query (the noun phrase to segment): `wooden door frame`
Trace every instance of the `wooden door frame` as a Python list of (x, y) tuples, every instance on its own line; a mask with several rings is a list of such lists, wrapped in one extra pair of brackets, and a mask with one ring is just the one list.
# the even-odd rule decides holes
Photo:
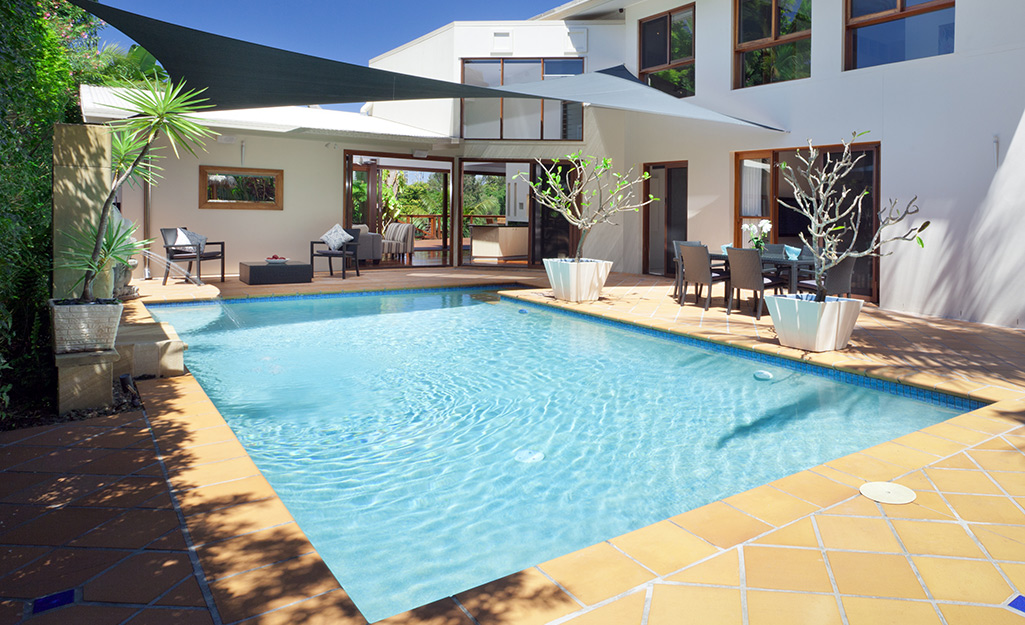
[[(645, 205), (642, 210), (642, 274), (648, 275), (650, 268), (649, 258), (650, 252), (650, 241), (649, 230), (651, 221), (650, 210), (650, 205)], [(671, 168), (689, 168), (689, 160), (678, 160), (676, 161), (660, 161), (643, 163), (641, 172), (650, 174), (651, 167), (662, 166), (667, 170)], [(668, 276), (674, 252), (669, 248), (669, 220), (670, 212), (666, 203), (665, 238), (663, 245), (665, 252), (665, 258), (664, 262), (666, 269), (664, 275)], [(650, 197), (650, 178), (644, 180), (642, 192), (644, 198)], [(664, 202), (668, 202), (668, 197), (660, 199)], [(666, 189), (668, 190), (668, 175), (666, 181)], [(688, 181), (688, 195), (689, 193), (689, 179)]]

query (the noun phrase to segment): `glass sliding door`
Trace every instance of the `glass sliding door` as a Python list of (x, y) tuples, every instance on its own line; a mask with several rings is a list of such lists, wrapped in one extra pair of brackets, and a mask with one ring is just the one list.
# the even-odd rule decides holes
[[(734, 246), (750, 246), (742, 230), (743, 225), (767, 219), (772, 223), (769, 242), (801, 247), (801, 234), (808, 232), (808, 219), (780, 202), (795, 206), (793, 189), (783, 176), (779, 166), (783, 162), (793, 167), (802, 165), (796, 157), (797, 150), (777, 150), (773, 151), (741, 153), (736, 156), (736, 185)], [(860, 144), (851, 148), (855, 158), (861, 157), (855, 168), (842, 183), (851, 189), (849, 198), (867, 192), (863, 200), (859, 236), (854, 249), (863, 249), (867, 247), (878, 218), (879, 202), (876, 190), (879, 183), (879, 144)], [(857, 260), (852, 285), (852, 293), (873, 302), (878, 302), (878, 263), (876, 258), (862, 258)], [(820, 151), (818, 165), (826, 154), (838, 156), (843, 146), (817, 146)]]

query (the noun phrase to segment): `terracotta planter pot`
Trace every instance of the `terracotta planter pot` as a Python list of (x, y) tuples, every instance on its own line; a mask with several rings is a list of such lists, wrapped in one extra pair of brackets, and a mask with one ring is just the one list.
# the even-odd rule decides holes
[(823, 352), (843, 349), (847, 346), (863, 304), (862, 300), (849, 298), (827, 297), (825, 302), (814, 302), (814, 295), (793, 294), (780, 296), (766, 295), (765, 301), (773, 322), (780, 343), (785, 346), (812, 352)]
[(59, 354), (79, 352), (99, 351), (113, 349), (123, 307), (122, 303), (59, 304), (54, 300), (49, 300), (53, 329), (55, 352)]
[(595, 301), (600, 297), (601, 290), (612, 268), (612, 261), (589, 259), (581, 259), (580, 263), (572, 259), (543, 259), (549, 281), (557, 299), (573, 302)]

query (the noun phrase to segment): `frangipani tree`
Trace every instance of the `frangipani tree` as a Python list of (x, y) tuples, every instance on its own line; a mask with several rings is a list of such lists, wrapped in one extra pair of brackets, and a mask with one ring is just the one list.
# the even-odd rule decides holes
[[(109, 261), (122, 259), (139, 249), (143, 244), (130, 242), (130, 232), (108, 226), (111, 208), (119, 188), (132, 178), (154, 182), (158, 176), (159, 167), (152, 162), (155, 157), (153, 143), (163, 134), (178, 158), (180, 147), (195, 156), (194, 147), (204, 147), (203, 139), (217, 134), (188, 116), (192, 113), (208, 107), (199, 95), (203, 90), (186, 91), (184, 81), (176, 85), (147, 80), (143, 89), (125, 88), (119, 95), (129, 105), (121, 108), (132, 114), (126, 119), (113, 122), (112, 155), (112, 179), (110, 191), (101, 209), (99, 221), (94, 230), (90, 229), (86, 238), (76, 237), (80, 250), (71, 250), (69, 266), (84, 270), (82, 293), (78, 301), (84, 304), (95, 300), (92, 287), (95, 276), (104, 269)], [(90, 253), (87, 246), (91, 243), (92, 248)]]
[(881, 251), (882, 245), (897, 241), (916, 241), (920, 247), (924, 245), (920, 235), (929, 225), (929, 220), (910, 228), (902, 235), (883, 239), (883, 231), (918, 213), (917, 196), (902, 208), (898, 207), (898, 200), (893, 200), (880, 210), (875, 228), (863, 249), (856, 249), (862, 224), (863, 201), (869, 190), (853, 195), (851, 189), (843, 183), (864, 155), (853, 156), (851, 145), (862, 133), (854, 132), (850, 141), (842, 141), (843, 149), (839, 157), (826, 153), (818, 165), (819, 153), (810, 140), (807, 152), (797, 151), (796, 158), (800, 164), (792, 167), (783, 162), (779, 164), (783, 175), (794, 191), (794, 204), (779, 199), (780, 204), (797, 212), (809, 220), (808, 229), (800, 234), (801, 241), (812, 250), (815, 260), (816, 301), (822, 302), (826, 299), (825, 276), (827, 271), (845, 259), (889, 255)]
[(530, 185), (535, 198), (538, 203), (559, 213), (572, 225), (581, 231), (574, 258), (578, 263), (581, 259), (585, 240), (593, 227), (602, 223), (614, 224), (612, 217), (617, 213), (625, 211), (636, 211), (655, 200), (652, 195), (643, 201), (637, 201), (636, 187), (651, 177), (647, 172), (636, 178), (631, 178), (633, 170), (624, 175), (612, 171), (612, 159), (583, 156), (580, 151), (559, 159), (553, 159), (548, 166), (540, 159), (536, 161), (541, 169), (540, 179), (534, 182), (529, 181), (526, 174), (519, 174)]

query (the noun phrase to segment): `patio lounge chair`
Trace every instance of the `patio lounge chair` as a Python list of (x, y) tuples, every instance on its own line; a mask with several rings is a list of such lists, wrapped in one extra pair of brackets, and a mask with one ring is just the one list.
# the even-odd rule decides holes
[(713, 271), (707, 246), (701, 245), (685, 245), (679, 247), (685, 272), (678, 302), (682, 305), (685, 299), (688, 283), (695, 283), (695, 305), (699, 301), (703, 285), (708, 285), (709, 289), (704, 309), (708, 310), (711, 298), (712, 285), (717, 282), (726, 282), (727, 291), (730, 291), (730, 273), (723, 270)]
[(764, 291), (766, 287), (775, 287), (778, 294), (779, 288), (787, 282), (777, 276), (766, 276), (763, 271), (760, 253), (756, 249), (730, 248), (727, 251), (730, 267), (729, 297), (727, 304), (727, 314), (731, 313), (734, 294), (736, 292), (739, 306), (739, 289), (753, 290), (756, 296), (755, 307), (756, 319), (760, 319), (764, 306)]
[[(170, 269), (170, 263), (188, 261), (187, 273), (192, 276), (192, 263), (197, 262), (195, 277), (202, 285), (201, 268), (202, 260), (221, 260), (221, 282), (225, 282), (225, 253), (223, 241), (207, 241), (205, 237), (191, 232), (183, 228), (161, 228), (160, 230), (164, 244), (165, 254), (165, 273), (162, 284), (166, 285)], [(219, 251), (209, 251), (209, 246), (219, 246)]]
[[(847, 257), (837, 265), (827, 270), (825, 277), (825, 289), (827, 295), (842, 295), (846, 297), (851, 296), (853, 270), (857, 259), (853, 257)], [(813, 274), (802, 274), (798, 277), (808, 276), (810, 279), (803, 279), (798, 282), (798, 291), (815, 293), (817, 289)]]
[[(348, 259), (352, 259), (354, 263), (356, 271), (356, 275), (359, 276), (359, 264), (357, 256), (357, 252), (360, 240), (361, 229), (356, 228), (344, 229), (353, 239), (343, 244), (341, 248), (337, 249), (332, 249), (322, 240), (314, 240), (310, 242), (310, 265), (313, 265), (315, 257), (327, 257), (329, 265), (329, 275), (333, 277), (333, 258), (342, 258), (342, 279), (346, 279), (346, 264)], [(326, 249), (317, 249), (317, 246), (325, 246)]]
[(383, 234), (382, 247), (382, 253), (385, 255), (393, 255), (400, 258), (408, 264), (412, 264), (412, 255), (414, 251), (414, 247), (415, 225), (408, 223), (393, 222), (387, 226)]

